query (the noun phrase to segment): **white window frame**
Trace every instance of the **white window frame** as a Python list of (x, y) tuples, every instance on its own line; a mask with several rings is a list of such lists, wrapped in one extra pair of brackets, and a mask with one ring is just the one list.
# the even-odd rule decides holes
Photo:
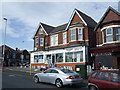
[[(79, 41), (83, 40), (83, 28), (78, 28), (78, 39)], [(81, 40), (79, 36), (79, 35), (81, 35)], [(80, 31), (81, 29), (81, 33)]]
[(41, 28), (39, 31), (39, 34), (43, 34), (43, 30)]
[[(107, 28), (106, 31), (106, 42), (112, 42), (113, 40), (113, 28)], [(112, 41), (107, 41), (107, 37), (110, 37), (108, 36), (112, 36)], [(111, 34), (107, 34), (108, 29), (111, 29)]]
[(58, 34), (56, 35), (52, 35), (50, 38), (50, 45), (53, 46), (57, 46), (58, 44)]
[(66, 44), (67, 42), (67, 32), (64, 32), (63, 35), (63, 44)]
[[(74, 28), (70, 30), (70, 41), (76, 41), (76, 28)], [(75, 34), (72, 34), (72, 31), (75, 31)], [(75, 39), (72, 39), (72, 36), (75, 36)]]
[[(35, 41), (35, 46), (38, 46), (39, 46), (39, 38), (36, 38)], [(37, 45), (37, 44), (38, 44), (38, 45)]]
[(104, 39), (104, 29), (102, 32), (102, 36), (103, 44), (105, 40)]
[(44, 46), (44, 38), (40, 38), (40, 46)]
[[(119, 36), (120, 38), (120, 33), (117, 34), (116, 32), (116, 41), (120, 41), (120, 40), (117, 40), (117, 36)], [(116, 28), (120, 28), (120, 27), (114, 27)], [(116, 29), (115, 28), (115, 30), (116, 30)]]

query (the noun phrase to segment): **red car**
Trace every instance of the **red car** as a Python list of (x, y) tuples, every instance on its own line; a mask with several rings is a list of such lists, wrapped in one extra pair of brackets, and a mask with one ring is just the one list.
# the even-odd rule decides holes
[(98, 90), (102, 89), (107, 90), (111, 89), (112, 90), (120, 90), (120, 71), (116, 71), (104, 70), (96, 70), (98, 71), (93, 71), (88, 79), (88, 86), (89, 90)]

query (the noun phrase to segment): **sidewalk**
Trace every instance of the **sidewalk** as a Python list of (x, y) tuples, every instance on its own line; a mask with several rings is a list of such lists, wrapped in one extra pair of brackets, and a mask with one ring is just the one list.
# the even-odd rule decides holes
[[(26, 67), (5, 67), (5, 69), (7, 69), (17, 71), (25, 72), (30, 73), (30, 67), (24, 68)], [(40, 73), (40, 70), (36, 69), (32, 70), (31, 69), (31, 73)]]

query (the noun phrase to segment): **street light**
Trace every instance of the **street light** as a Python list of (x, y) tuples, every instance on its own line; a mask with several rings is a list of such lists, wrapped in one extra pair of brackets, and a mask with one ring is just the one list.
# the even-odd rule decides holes
[(7, 19), (5, 18), (2, 19), (6, 21), (5, 28), (4, 40), (3, 53), (3, 59), (2, 64), (2, 68), (3, 70), (3, 66), (5, 55), (5, 47), (6, 39), (6, 35), (7, 23)]

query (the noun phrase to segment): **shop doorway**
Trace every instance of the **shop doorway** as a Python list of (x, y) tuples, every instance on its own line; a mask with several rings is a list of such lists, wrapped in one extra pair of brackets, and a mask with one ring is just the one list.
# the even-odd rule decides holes
[(53, 54), (52, 57), (52, 66), (55, 67), (56, 59), (56, 54)]

